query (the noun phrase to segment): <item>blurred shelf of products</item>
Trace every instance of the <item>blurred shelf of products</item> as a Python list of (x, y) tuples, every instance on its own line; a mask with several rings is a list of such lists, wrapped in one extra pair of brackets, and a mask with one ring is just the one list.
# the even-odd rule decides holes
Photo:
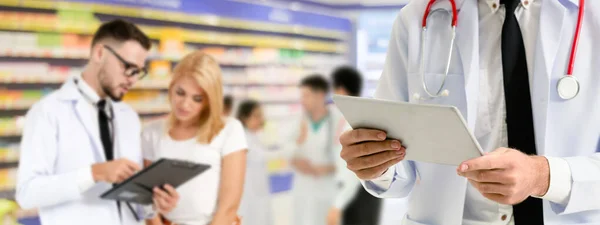
[(351, 28), (345, 30), (293, 23), (289, 21), (271, 21), (251, 20), (211, 14), (194, 14), (150, 7), (136, 7), (141, 1), (124, 6), (109, 0), (104, 4), (80, 0), (60, 1), (9, 0), (0, 2), (0, 76), (0, 224), (11, 224), (1, 219), (18, 221), (26, 225), (39, 223), (26, 220), (37, 216), (36, 210), (21, 211), (14, 202), (16, 175), (19, 159), (19, 147), (26, 114), (30, 107), (46, 95), (57, 89), (70, 77), (80, 75), (89, 56), (92, 35), (101, 23), (113, 18), (124, 17), (133, 21), (151, 38), (153, 43), (147, 63), (149, 76), (137, 82), (122, 100), (138, 112), (143, 125), (164, 118), (170, 111), (167, 89), (173, 67), (188, 53), (200, 49), (214, 57), (222, 67), (224, 94), (233, 96), (235, 104), (245, 99), (253, 99), (262, 103), (267, 121), (261, 136), (265, 144), (273, 153), (267, 165), (270, 176), (271, 193), (287, 192), (291, 187), (291, 168), (279, 147), (286, 134), (281, 130), (290, 130), (294, 119), (302, 115), (298, 85), (301, 79), (312, 74), (329, 75), (335, 67), (349, 64)]
[[(343, 53), (347, 51), (345, 45), (335, 42), (331, 42), (301, 38), (292, 38), (277, 36), (271, 36), (222, 32), (195, 30), (186, 29), (175, 27), (164, 27), (140, 25), (140, 27), (151, 39), (170, 39), (174, 37), (183, 42), (222, 45), (234, 45), (241, 46), (281, 48), (339, 53)], [(5, 30), (39, 32), (44, 32), (46, 40), (50, 40), (57, 37), (62, 33), (69, 33), (73, 38), (75, 34), (88, 35), (92, 34), (101, 23), (101, 21), (97, 20), (92, 13), (83, 11), (59, 10), (57, 14), (43, 13), (19, 12), (2, 12), (0, 15), (0, 29)], [(36, 39), (27, 39), (22, 41), (25, 43)], [(71, 39), (74, 40), (85, 41), (86, 37), (79, 39)], [(73, 42), (76, 44), (82, 42)]]
[[(100, 4), (57, 1), (41, 1), (14, 0), (0, 2), (0, 87), (0, 198), (13, 199), (19, 146), (26, 112), (36, 102), (59, 87), (70, 77), (80, 75), (89, 55), (92, 35), (100, 24), (108, 19), (123, 16), (133, 19), (152, 40), (153, 44), (148, 61), (149, 75), (134, 85), (133, 89), (122, 99), (139, 113), (142, 125), (165, 117), (170, 110), (167, 90), (172, 69), (187, 53), (200, 49), (212, 55), (220, 64), (222, 69), (224, 94), (233, 96), (236, 103), (244, 99), (253, 99), (262, 102), (267, 120), (263, 133), (264, 141), (274, 153), (278, 151), (284, 136), (280, 131), (290, 129), (292, 119), (301, 115), (298, 85), (300, 80), (307, 75), (316, 74), (328, 75), (336, 66), (348, 64), (349, 44), (346, 39), (350, 36), (350, 31), (345, 31), (273, 22), (265, 22), (235, 19), (213, 15), (200, 15), (146, 8), (113, 5), (109, 7)], [(271, 175), (271, 192), (277, 193), (289, 190), (291, 177), (290, 168), (284, 156), (275, 154), (267, 165)], [(35, 211), (25, 211), (17, 210), (18, 218), (36, 216)]]

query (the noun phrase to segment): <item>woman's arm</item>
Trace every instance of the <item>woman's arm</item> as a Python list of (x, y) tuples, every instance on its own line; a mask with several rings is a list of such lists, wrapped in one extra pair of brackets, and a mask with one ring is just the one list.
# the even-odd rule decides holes
[(243, 191), (246, 167), (246, 158), (247, 150), (244, 150), (231, 153), (225, 156), (222, 161), (221, 179), (216, 213), (210, 225), (232, 225), (237, 219), (237, 213), (240, 203)]
[[(161, 220), (159, 215), (156, 215), (155, 217), (146, 220), (146, 225), (163, 225), (162, 221)], [(152, 163), (152, 161), (148, 160), (144, 160), (144, 166), (145, 168), (151, 165)]]

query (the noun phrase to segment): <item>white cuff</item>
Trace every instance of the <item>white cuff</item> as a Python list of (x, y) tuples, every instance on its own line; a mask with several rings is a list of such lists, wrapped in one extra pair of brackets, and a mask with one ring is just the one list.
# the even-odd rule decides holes
[(540, 198), (562, 205), (566, 205), (568, 201), (570, 194), (572, 186), (571, 171), (567, 161), (561, 158), (555, 157), (546, 157), (549, 163), (550, 177), (549, 187), (546, 194)]
[(84, 193), (95, 185), (95, 181), (94, 181), (92, 173), (92, 167), (90, 166), (88, 167), (82, 168), (77, 171), (77, 173), (76, 177), (78, 186), (81, 193)]
[(389, 188), (393, 181), (395, 173), (395, 165), (390, 167), (389, 167), (387, 171), (383, 173), (380, 177), (370, 180), (370, 181), (378, 187), (384, 190), (390, 189)]
[(154, 208), (153, 204), (148, 204), (150, 205), (145, 205), (141, 206), (142, 208), (142, 215), (141, 217), (145, 219), (149, 219), (154, 218), (157, 214)]

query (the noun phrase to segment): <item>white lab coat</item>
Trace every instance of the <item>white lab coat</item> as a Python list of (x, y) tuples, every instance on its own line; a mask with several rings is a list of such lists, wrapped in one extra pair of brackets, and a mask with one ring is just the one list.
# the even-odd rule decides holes
[[(336, 190), (336, 185), (335, 174), (331, 174), (317, 177), (296, 171), (294, 175), (292, 187), (293, 205), (293, 225), (325, 225), (328, 212), (334, 201)], [(290, 143), (294, 143), (293, 149), (296, 156), (308, 160), (311, 164), (316, 166), (331, 165), (335, 166), (337, 157), (339, 157), (339, 149), (335, 147), (336, 136), (335, 132), (340, 120), (340, 116), (337, 110), (329, 109), (330, 115), (317, 131), (313, 131), (311, 125), (306, 117), (296, 123), (298, 125), (297, 129), (292, 136)], [(300, 133), (300, 127), (301, 123), (307, 123), (307, 134), (305, 142), (299, 146), (295, 146), (296, 140)]]
[[(125, 203), (121, 205), (122, 222), (119, 221), (119, 214), (115, 201), (103, 200), (99, 196), (111, 188), (111, 184), (100, 182), (85, 192), (81, 194), (79, 181), (86, 176), (91, 176), (91, 164), (105, 161), (104, 151), (99, 137), (90, 130), (94, 122), (87, 119), (82, 120), (88, 112), (85, 104), (89, 104), (78, 90), (74, 82), (70, 79), (57, 91), (50, 94), (34, 105), (27, 113), (23, 136), (17, 182), (16, 199), (20, 206), (24, 208), (38, 208), (42, 225), (105, 225), (109, 224), (122, 225), (130, 225), (139, 224)], [(115, 159), (126, 158), (142, 166), (142, 159), (140, 143), (140, 119), (134, 110), (125, 104), (121, 103), (113, 103), (114, 116), (113, 127), (115, 150)], [(136, 209), (138, 214), (142, 216), (142, 207), (131, 205)]]
[[(567, 205), (561, 205), (544, 200), (545, 224), (600, 224), (600, 74), (600, 45), (597, 39), (600, 35), (600, 1), (586, 1), (586, 8), (574, 72), (581, 85), (580, 93), (576, 98), (566, 101), (559, 98), (556, 90), (557, 82), (565, 73), (578, 14), (578, 0), (543, 0), (531, 82), (531, 94), (538, 154), (564, 158), (569, 164), (572, 174), (572, 189)], [(417, 103), (451, 104), (458, 107), (472, 131), (478, 121), (477, 116), (480, 71), (479, 67), (478, 12), (476, 0), (456, 0), (459, 12), (456, 43), (449, 76), (445, 84), (451, 96), (432, 100), (421, 100), (413, 97), (414, 92), (426, 97), (420, 77), (420, 40), (422, 16), (428, 0), (412, 1), (404, 7), (395, 23), (384, 70), (376, 94), (376, 98)], [(410, 196), (407, 215), (403, 224), (446, 224), (453, 225), (461, 224), (467, 185), (467, 179), (456, 175), (456, 167), (409, 161), (405, 161), (396, 165), (397, 178), (386, 191), (379, 193), (363, 182), (366, 189), (374, 195), (381, 197), (401, 197)], [(431, 47), (441, 54), (431, 54), (425, 60), (445, 66), (447, 45)], [(450, 9), (447, 1), (439, 1), (433, 7)], [(440, 79), (444, 74), (426, 74)]]
[(250, 131), (246, 130), (246, 135), (248, 146), (247, 162), (243, 197), (240, 205), (239, 214), (242, 218), (242, 224), (247, 225), (269, 225), (273, 224), (273, 216), (271, 212), (271, 202), (269, 182), (269, 174), (267, 169), (268, 153), (266, 148), (261, 141), (258, 135)]

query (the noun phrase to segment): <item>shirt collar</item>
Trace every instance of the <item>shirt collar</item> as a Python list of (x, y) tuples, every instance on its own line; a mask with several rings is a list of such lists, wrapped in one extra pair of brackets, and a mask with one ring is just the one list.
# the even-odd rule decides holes
[[(483, 0), (486, 1), (491, 10), (495, 13), (500, 7), (500, 0)], [(520, 0), (521, 2), (521, 7), (522, 5), (524, 9), (528, 9), (533, 2), (537, 0)]]
[[(79, 75), (75, 80), (77, 87), (85, 99), (91, 104), (95, 106), (97, 106), (97, 104), (101, 99), (94, 89), (83, 79)], [(112, 107), (112, 102), (110, 98), (106, 98), (106, 108), (103, 110), (107, 110), (107, 112), (110, 112)], [(108, 113), (109, 117), (110, 117), (111, 113)]]

